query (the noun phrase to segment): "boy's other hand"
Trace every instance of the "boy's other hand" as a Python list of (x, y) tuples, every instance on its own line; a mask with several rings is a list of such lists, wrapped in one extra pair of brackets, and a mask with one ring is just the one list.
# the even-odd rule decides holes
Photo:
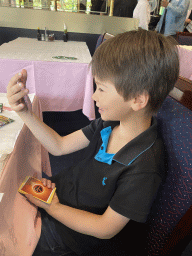
[(41, 181), (43, 184), (43, 185), (49, 187), (47, 188), (51, 188), (54, 189), (55, 187), (55, 183), (52, 183), (51, 180), (45, 179), (47, 178), (42, 178)]
[[(44, 209), (44, 210), (48, 212), (50, 210), (54, 207), (59, 203), (59, 200), (56, 193), (55, 193), (53, 197), (52, 202), (49, 204), (45, 203), (42, 201), (37, 199), (30, 194), (25, 194), (25, 196), (28, 200), (29, 201), (35, 205), (39, 207)], [(42, 178), (41, 181), (43, 184), (43, 185), (53, 189), (55, 188), (55, 183), (52, 183), (51, 181), (44, 178)]]
[(28, 94), (29, 90), (27, 88), (26, 90), (27, 72), (24, 68), (22, 71), (11, 78), (7, 87), (7, 98), (12, 110), (19, 113), (27, 112), (28, 110), (28, 109), (23, 97)]

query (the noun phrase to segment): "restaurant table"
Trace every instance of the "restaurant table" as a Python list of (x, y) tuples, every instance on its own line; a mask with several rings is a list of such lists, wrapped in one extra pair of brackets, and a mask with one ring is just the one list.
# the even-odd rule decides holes
[[(14, 146), (11, 153), (9, 152), (8, 158), (6, 159), (4, 164), (0, 173), (0, 256), (32, 256), (39, 239), (41, 230), (41, 218), (40, 214), (37, 210), (37, 207), (26, 201), (25, 197), (18, 192), (18, 189), (27, 175), (37, 177), (39, 180), (42, 176), (42, 171), (51, 177), (51, 170), (48, 153), (40, 143), (34, 136), (27, 126), (17, 119), (11, 112), (9, 113), (5, 110), (1, 114), (15, 119), (15, 121), (0, 128), (1, 138), (3, 133), (6, 137), (6, 129), (16, 129), (15, 136)], [(42, 114), (40, 102), (36, 96), (34, 96), (32, 106), (33, 111), (42, 121)]]
[[(18, 37), (16, 40), (11, 41), (0, 46), (0, 93), (6, 93), (6, 88), (11, 77), (23, 69), (26, 69), (28, 74), (27, 87), (29, 89), (29, 93), (34, 93), (40, 101), (42, 111), (74, 111), (82, 109), (83, 114), (91, 120), (95, 119), (95, 113), (94, 102), (91, 97), (93, 93), (93, 80), (89, 64), (91, 60), (91, 55), (85, 42), (81, 42), (71, 41), (65, 42), (58, 40), (52, 42), (38, 41), (35, 39)], [(54, 59), (55, 56), (74, 57), (78, 59)]]
[(192, 46), (181, 45), (177, 48), (179, 49), (180, 67), (180, 76), (182, 76), (191, 80), (192, 80)]

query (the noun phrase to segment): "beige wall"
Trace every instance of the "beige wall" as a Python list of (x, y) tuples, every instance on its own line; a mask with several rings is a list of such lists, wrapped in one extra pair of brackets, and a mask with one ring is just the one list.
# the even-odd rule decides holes
[(46, 26), (48, 30), (63, 31), (63, 22), (65, 22), (67, 26), (68, 32), (86, 33), (95, 34), (100, 34), (106, 32), (116, 35), (116, 34), (138, 28), (138, 19), (105, 16), (94, 15), (79, 13), (57, 12), (44, 10), (38, 10), (18, 8), (4, 7), (0, 7), (0, 27), (11, 27), (20, 28), (37, 29), (38, 26), (40, 29), (44, 29)]

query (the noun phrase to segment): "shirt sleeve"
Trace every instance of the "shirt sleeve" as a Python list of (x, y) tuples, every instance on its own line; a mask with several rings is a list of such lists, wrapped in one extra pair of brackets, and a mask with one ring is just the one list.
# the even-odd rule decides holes
[(145, 222), (149, 213), (154, 199), (162, 179), (157, 173), (151, 173), (145, 172), (147, 173), (129, 174), (124, 175), (118, 180), (117, 188), (112, 199), (110, 203), (110, 207), (115, 211), (124, 216), (135, 221), (140, 222)]
[(192, 20), (192, 11), (191, 11), (189, 16), (188, 19)]
[(86, 137), (87, 137), (87, 138), (90, 142), (92, 138), (96, 130), (96, 129), (99, 125), (100, 123), (101, 125), (102, 119), (100, 118), (93, 120), (89, 125), (81, 129)]

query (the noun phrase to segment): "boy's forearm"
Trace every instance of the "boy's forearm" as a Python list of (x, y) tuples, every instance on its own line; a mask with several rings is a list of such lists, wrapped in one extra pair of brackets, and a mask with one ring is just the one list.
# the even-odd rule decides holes
[(33, 113), (28, 112), (26, 113), (17, 113), (30, 130), (37, 139), (43, 146), (45, 149), (53, 155), (59, 155), (60, 147), (60, 142), (61, 136), (56, 132), (48, 126), (38, 117)]
[(47, 213), (60, 222), (66, 226), (80, 233), (96, 237), (102, 239), (108, 239), (111, 237), (106, 237), (106, 228), (103, 222), (102, 221), (102, 215), (98, 215), (85, 211), (74, 208), (58, 203), (57, 205), (50, 209)]

